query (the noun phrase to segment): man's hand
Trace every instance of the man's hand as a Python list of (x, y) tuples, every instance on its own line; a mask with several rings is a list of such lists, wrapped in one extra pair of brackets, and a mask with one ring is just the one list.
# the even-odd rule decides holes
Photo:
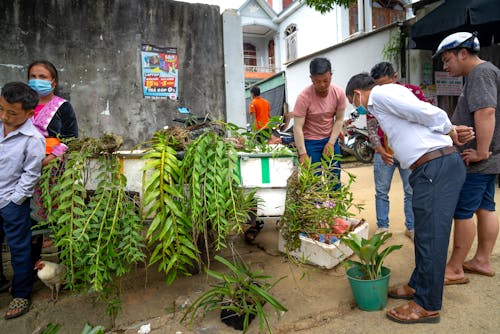
[(375, 148), (375, 150), (379, 155), (380, 153), (381, 158), (386, 165), (392, 165), (394, 164), (394, 160), (393, 155), (387, 152), (383, 146), (379, 146)]
[(456, 135), (456, 136), (455, 140), (453, 134), (450, 135), (453, 141), (457, 146), (461, 146), (475, 138), (475, 134), (473, 128), (468, 126), (462, 125), (458, 125), (454, 127)]
[(322, 154), (325, 156), (330, 157), (334, 155), (334, 144), (330, 142), (327, 142), (324, 147), (323, 150)]
[(310, 157), (306, 154), (308, 153), (304, 153), (299, 155), (299, 163), (302, 165), (311, 163), (310, 162)]
[(389, 166), (394, 164), (394, 160), (393, 155), (385, 151), (382, 155), (381, 153), (381, 157), (384, 163)]
[(491, 156), (492, 152), (478, 152), (477, 150), (473, 149), (465, 149), (461, 154), (462, 158), (467, 166), (472, 162), (476, 162), (484, 160), (486, 160)]

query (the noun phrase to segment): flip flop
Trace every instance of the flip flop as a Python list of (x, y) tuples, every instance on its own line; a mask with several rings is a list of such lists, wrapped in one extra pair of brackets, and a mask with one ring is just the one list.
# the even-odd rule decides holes
[[(413, 299), (414, 293), (415, 293), (413, 289), (407, 284), (404, 285), (392, 287), (388, 290), (388, 295), (390, 298), (397, 299), (404, 299), (409, 300)], [(403, 290), (403, 293), (400, 293), (401, 290)]]
[(9, 315), (5, 314), (5, 319), (7, 320), (19, 317), (27, 313), (29, 310), (31, 303), (29, 299), (23, 298), (14, 298), (10, 303), (8, 307), (8, 311), (17, 310), (21, 310), (16, 313), (11, 314)]
[(454, 285), (465, 284), (469, 283), (469, 278), (465, 277), (461, 277), (463, 278), (453, 279), (454, 280), (445, 278), (444, 281), (444, 285)]
[(464, 272), (481, 275), (491, 277), (495, 276), (495, 272), (494, 271), (490, 272), (485, 271), (471, 267), (469, 264), (465, 263), (462, 265)]
[[(410, 301), (408, 304), (397, 307), (389, 311), (387, 311), (386, 315), (388, 319), (398, 323), (404, 324), (427, 323), (440, 323), (440, 316), (439, 312), (430, 312), (424, 309), (413, 301)], [(393, 314), (394, 311), (397, 314)]]

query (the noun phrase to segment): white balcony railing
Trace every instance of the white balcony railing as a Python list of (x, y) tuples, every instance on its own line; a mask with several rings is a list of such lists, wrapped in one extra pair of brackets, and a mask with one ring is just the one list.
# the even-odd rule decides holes
[(272, 73), (276, 72), (276, 67), (274, 66), (258, 66), (248, 65), (244, 65), (244, 71), (247, 72), (257, 72)]

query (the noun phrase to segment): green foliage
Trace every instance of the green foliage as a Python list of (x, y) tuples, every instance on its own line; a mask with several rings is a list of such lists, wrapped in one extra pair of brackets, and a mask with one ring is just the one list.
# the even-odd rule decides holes
[(224, 265), (228, 271), (227, 273), (222, 273), (210, 270), (206, 270), (208, 275), (218, 280), (219, 282), (199, 296), (186, 311), (181, 321), (183, 321), (188, 318), (193, 322), (198, 310), (203, 310), (203, 315), (210, 311), (218, 309), (232, 311), (241, 316), (244, 316), (244, 327), (243, 332), (247, 331), (251, 315), (258, 317), (260, 332), (266, 331), (272, 333), (268, 320), (267, 314), (263, 308), (267, 302), (274, 309), (278, 316), (288, 310), (270, 294), (270, 290), (285, 277), (282, 277), (271, 283), (267, 281), (272, 276), (265, 276), (259, 271), (252, 271), (250, 267), (244, 263), (232, 263), (216, 254), (215, 259)]
[(104, 334), (105, 332), (105, 327), (99, 325), (94, 327), (86, 323), (83, 330), (81, 334)]
[(237, 152), (232, 144), (223, 140), (220, 136), (213, 132), (205, 132), (188, 145), (182, 161), (177, 159), (175, 150), (176, 140), (168, 131), (160, 131), (154, 135), (151, 149), (143, 156), (147, 161), (144, 168), (149, 172), (143, 192), (143, 203), (146, 208), (146, 217), (154, 217), (147, 234), (150, 245), (156, 245), (151, 258), (151, 263), (159, 262), (159, 269), (167, 274), (167, 284), (171, 284), (178, 275), (190, 275), (190, 270), (201, 261), (201, 254), (205, 251), (208, 259), (210, 250), (219, 250), (227, 246), (226, 238), (233, 233), (241, 232), (243, 223), (247, 221), (249, 212), (256, 204), (253, 198), (254, 192), (245, 192), (239, 185)]
[[(396, 68), (400, 67), (402, 59), (402, 53), (405, 48), (404, 44), (409, 34), (409, 29), (401, 27), (401, 28), (391, 34), (389, 40), (382, 50), (382, 55), (384, 59), (395, 64)], [(400, 73), (400, 76), (404, 76), (404, 73)], [(405, 70), (401, 67), (401, 71)]]
[(302, 1), (308, 6), (323, 14), (324, 14), (334, 9), (336, 5), (338, 5), (347, 8), (352, 5), (356, 3), (356, 0), (299, 0)]
[[(186, 203), (189, 210), (189, 218), (193, 225), (193, 232), (195, 241), (199, 235), (204, 235), (206, 249), (213, 249), (217, 251), (226, 247), (226, 237), (234, 232), (241, 232), (243, 223), (247, 221), (249, 211), (257, 204), (252, 200), (253, 192), (245, 194), (243, 189), (239, 187), (238, 164), (238, 155), (233, 145), (224, 141), (213, 132), (207, 132), (196, 139), (188, 148), (184, 157), (182, 167), (183, 183), (187, 185), (189, 196)], [(212, 238), (213, 242), (209, 244)]]
[[(125, 192), (126, 179), (120, 171), (120, 163), (117, 156), (106, 152), (100, 154), (96, 161), (97, 169), (89, 164), (90, 159), (98, 152), (96, 141), (91, 139), (84, 139), (65, 153), (63, 165), (60, 161), (53, 160), (49, 166), (43, 169), (41, 180), (42, 197), (47, 215), (47, 223), (52, 227), (55, 244), (60, 250), (59, 260), (67, 268), (66, 277), (67, 288), (74, 291), (94, 290), (100, 295), (114, 289), (118, 278), (129, 272), (133, 264), (144, 260), (143, 243), (140, 233), (142, 227), (135, 203)], [(87, 192), (84, 186), (92, 168), (93, 180), (97, 186), (95, 192)], [(50, 181), (54, 176), (54, 170), (57, 170), (57, 182)]]
[(55, 334), (59, 332), (59, 331), (62, 326), (63, 325), (59, 324), (48, 323), (47, 325), (41, 333), (42, 334)]
[(150, 263), (159, 262), (159, 270), (166, 272), (166, 284), (171, 284), (179, 274), (190, 275), (189, 271), (198, 261), (198, 250), (192, 235), (192, 225), (185, 204), (186, 200), (181, 179), (181, 163), (176, 156), (176, 152), (171, 146), (176, 144), (175, 139), (164, 132), (156, 132), (153, 138), (151, 149), (147, 151), (143, 158), (148, 160), (145, 164), (145, 169), (151, 172), (143, 186), (143, 205), (147, 208), (145, 216), (154, 218), (147, 232), (147, 237), (150, 245), (156, 245), (150, 259)]
[[(280, 151), (283, 149), (288, 149), (284, 146), (278, 147), (274, 147), (266, 144), (271, 136), (272, 129), (276, 129), (283, 125), (283, 120), (282, 116), (272, 116), (269, 120), (265, 127), (259, 130), (253, 124), (251, 131), (238, 132), (238, 135), (242, 135), (245, 139), (245, 144), (241, 151), (250, 152), (267, 152)], [(229, 129), (234, 135), (234, 132), (241, 129), (231, 123)]]
[(364, 275), (363, 279), (373, 280), (381, 277), (381, 269), (384, 261), (387, 256), (394, 251), (400, 249), (403, 245), (391, 245), (380, 251), (381, 246), (393, 235), (390, 233), (382, 232), (373, 235), (371, 238), (367, 239), (361, 238), (355, 233), (349, 233), (341, 238), (341, 242), (348, 247), (359, 257), (360, 261), (355, 261), (348, 259), (344, 260), (344, 262), (348, 267), (355, 266), (360, 268)]
[(317, 233), (325, 233), (325, 227), (331, 229), (332, 224), (335, 224), (334, 219), (338, 217), (353, 217), (351, 209), (354, 208), (361, 212), (362, 206), (354, 203), (354, 199), (350, 187), (355, 180), (355, 175), (342, 171), (348, 175), (348, 181), (343, 183), (340, 188), (335, 189), (339, 182), (334, 172), (339, 167), (332, 167), (336, 161), (340, 160), (340, 156), (335, 156), (314, 164), (301, 164), (299, 168), (289, 179), (287, 187), (287, 195), (284, 215), (280, 222), (281, 233), (286, 242), (285, 247), (287, 251), (292, 251), (300, 248), (300, 233), (312, 234)]

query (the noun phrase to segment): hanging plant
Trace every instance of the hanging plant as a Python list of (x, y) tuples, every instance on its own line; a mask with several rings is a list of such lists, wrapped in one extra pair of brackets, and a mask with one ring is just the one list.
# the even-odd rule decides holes
[(158, 270), (166, 272), (166, 284), (171, 284), (179, 274), (190, 275), (190, 270), (198, 261), (198, 249), (193, 241), (192, 232), (192, 225), (188, 218), (187, 206), (181, 179), (181, 164), (176, 156), (176, 152), (172, 147), (179, 144), (167, 131), (159, 131), (153, 136), (151, 149), (147, 151), (143, 158), (147, 160), (145, 164), (145, 170), (150, 172), (143, 187), (143, 205), (146, 209), (145, 217), (154, 217), (147, 232), (148, 243), (155, 246), (150, 259), (151, 264), (159, 262)]
[(208, 253), (210, 249), (219, 250), (226, 247), (226, 237), (233, 233), (242, 231), (242, 224), (247, 221), (249, 212), (256, 204), (253, 198), (254, 192), (245, 193), (239, 185), (238, 169), (238, 156), (236, 150), (232, 144), (223, 140), (215, 132), (206, 132), (199, 137), (189, 146), (183, 159), (182, 167), (183, 183), (187, 185), (189, 195), (187, 202), (190, 220), (193, 225), (193, 234), (194, 240), (198, 240), (199, 235), (203, 235), (205, 249)]
[[(41, 180), (42, 196), (47, 214), (47, 222), (52, 226), (55, 244), (60, 250), (59, 260), (67, 269), (67, 286), (70, 290), (79, 291), (90, 289), (100, 293), (106, 292), (114, 287), (117, 279), (130, 271), (132, 265), (144, 259), (142, 238), (140, 232), (142, 227), (136, 205), (125, 191), (126, 179), (120, 171), (119, 159), (112, 153), (101, 151), (111, 136), (106, 136), (102, 140), (88, 139), (74, 141), (65, 155), (64, 169), (58, 177), (58, 182), (49, 187), (49, 181), (53, 174), (53, 168), (61, 165), (54, 161), (48, 168), (44, 168)], [(96, 158), (98, 169), (93, 177), (97, 187), (93, 193), (87, 192), (85, 185), (90, 172), (89, 161), (98, 151), (100, 155)]]
[(146, 175), (143, 190), (143, 205), (146, 209), (144, 217), (152, 217), (152, 221), (147, 233), (149, 244), (155, 247), (149, 263), (159, 263), (159, 269), (167, 274), (166, 284), (171, 284), (178, 275), (190, 275), (195, 266), (210, 261), (210, 251), (227, 247), (227, 236), (242, 231), (242, 224), (246, 222), (250, 211), (256, 204), (253, 191), (245, 192), (239, 185), (237, 153), (232, 143), (226, 141), (217, 133), (209, 131), (200, 134), (197, 138), (185, 145), (186, 149), (182, 162), (177, 157), (174, 148), (180, 146), (176, 136), (177, 130), (168, 129), (154, 134), (151, 147), (142, 158), (147, 160), (145, 164)]

